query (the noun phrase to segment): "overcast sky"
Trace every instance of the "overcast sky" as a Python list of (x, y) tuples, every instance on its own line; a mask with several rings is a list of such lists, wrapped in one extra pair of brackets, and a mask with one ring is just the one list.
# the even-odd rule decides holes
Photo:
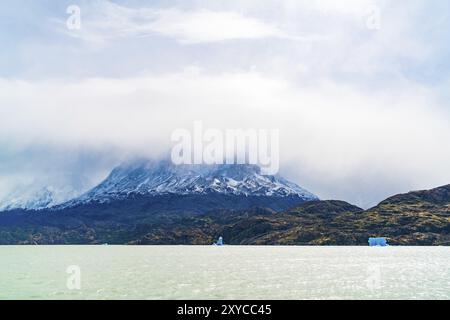
[[(178, 128), (192, 128), (193, 121), (201, 120), (206, 127), (223, 129), (244, 128), (280, 129), (281, 174), (324, 199), (341, 199), (367, 208), (395, 193), (434, 187), (450, 183), (450, 1), (411, 0), (379, 1), (362, 0), (284, 1), (239, 0), (215, 1), (94, 1), (13, 0), (0, 3), (0, 198), (19, 188), (34, 188), (48, 184), (58, 188), (85, 190), (103, 178), (113, 166), (132, 156), (159, 157), (169, 149), (171, 132)], [(67, 8), (76, 4), (81, 10), (81, 29), (67, 29)]]

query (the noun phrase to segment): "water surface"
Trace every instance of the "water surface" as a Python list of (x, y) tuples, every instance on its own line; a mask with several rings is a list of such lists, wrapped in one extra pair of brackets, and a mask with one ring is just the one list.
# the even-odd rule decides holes
[[(210, 246), (0, 246), (0, 299), (450, 299), (450, 247), (395, 247), (381, 248), (359, 247), (267, 247), (233, 246), (216, 247)], [(66, 273), (71, 265), (80, 270), (80, 290), (73, 289), (75, 274)]]

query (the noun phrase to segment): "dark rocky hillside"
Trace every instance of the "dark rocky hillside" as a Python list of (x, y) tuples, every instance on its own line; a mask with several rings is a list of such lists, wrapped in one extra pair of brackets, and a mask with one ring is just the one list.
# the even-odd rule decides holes
[(367, 238), (373, 236), (385, 236), (392, 245), (450, 245), (450, 185), (442, 187), (426, 191), (417, 191), (390, 197), (372, 209), (364, 210), (342, 201), (311, 201), (302, 203), (290, 209), (279, 212), (271, 209), (259, 208), (240, 210), (215, 209), (202, 214), (158, 212), (153, 205), (136, 202), (126, 203), (82, 206), (58, 211), (42, 211), (38, 212), (18, 211), (0, 214), (0, 244), (99, 244), (103, 243), (152, 245), (161, 244), (211, 244), (220, 234), (228, 244), (255, 245), (367, 245)]

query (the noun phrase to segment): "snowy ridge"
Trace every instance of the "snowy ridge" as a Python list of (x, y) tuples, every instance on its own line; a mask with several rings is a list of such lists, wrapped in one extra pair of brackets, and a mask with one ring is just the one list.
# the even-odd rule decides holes
[(39, 190), (16, 190), (1, 200), (0, 205), (0, 211), (5, 211), (15, 209), (27, 209), (38, 210), (46, 208), (56, 204), (54, 198), (53, 192), (48, 188), (43, 188)]
[(131, 195), (148, 195), (152, 196), (159, 195), (175, 194), (179, 195), (208, 194), (214, 193), (228, 195), (279, 197), (297, 196), (306, 201), (318, 199), (315, 195), (279, 176), (266, 176), (261, 174), (259, 166), (251, 165), (174, 165), (168, 161), (155, 162), (146, 160), (137, 162), (124, 164), (115, 168), (105, 180), (96, 187), (79, 197), (62, 205), (62, 207), (66, 207), (93, 202), (105, 203), (115, 200), (124, 199)]
[(74, 190), (72, 186), (62, 187), (56, 187), (51, 185), (42, 187), (38, 185), (27, 185), (18, 187), (8, 194), (0, 199), (0, 211), (5, 211), (17, 209), (34, 210), (40, 210), (50, 208), (66, 202), (69, 200), (73, 199), (81, 194), (81, 192)]

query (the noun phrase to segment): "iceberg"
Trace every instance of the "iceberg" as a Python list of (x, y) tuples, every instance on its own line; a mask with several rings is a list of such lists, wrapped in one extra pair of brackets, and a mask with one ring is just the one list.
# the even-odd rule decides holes
[(368, 242), (369, 244), (369, 246), (374, 247), (374, 246), (379, 247), (384, 247), (388, 246), (388, 244), (386, 238), (382, 237), (378, 238), (369, 238)]
[(212, 244), (218, 246), (222, 246), (224, 245), (222, 236), (220, 236), (217, 241), (218, 242), (216, 242)]

